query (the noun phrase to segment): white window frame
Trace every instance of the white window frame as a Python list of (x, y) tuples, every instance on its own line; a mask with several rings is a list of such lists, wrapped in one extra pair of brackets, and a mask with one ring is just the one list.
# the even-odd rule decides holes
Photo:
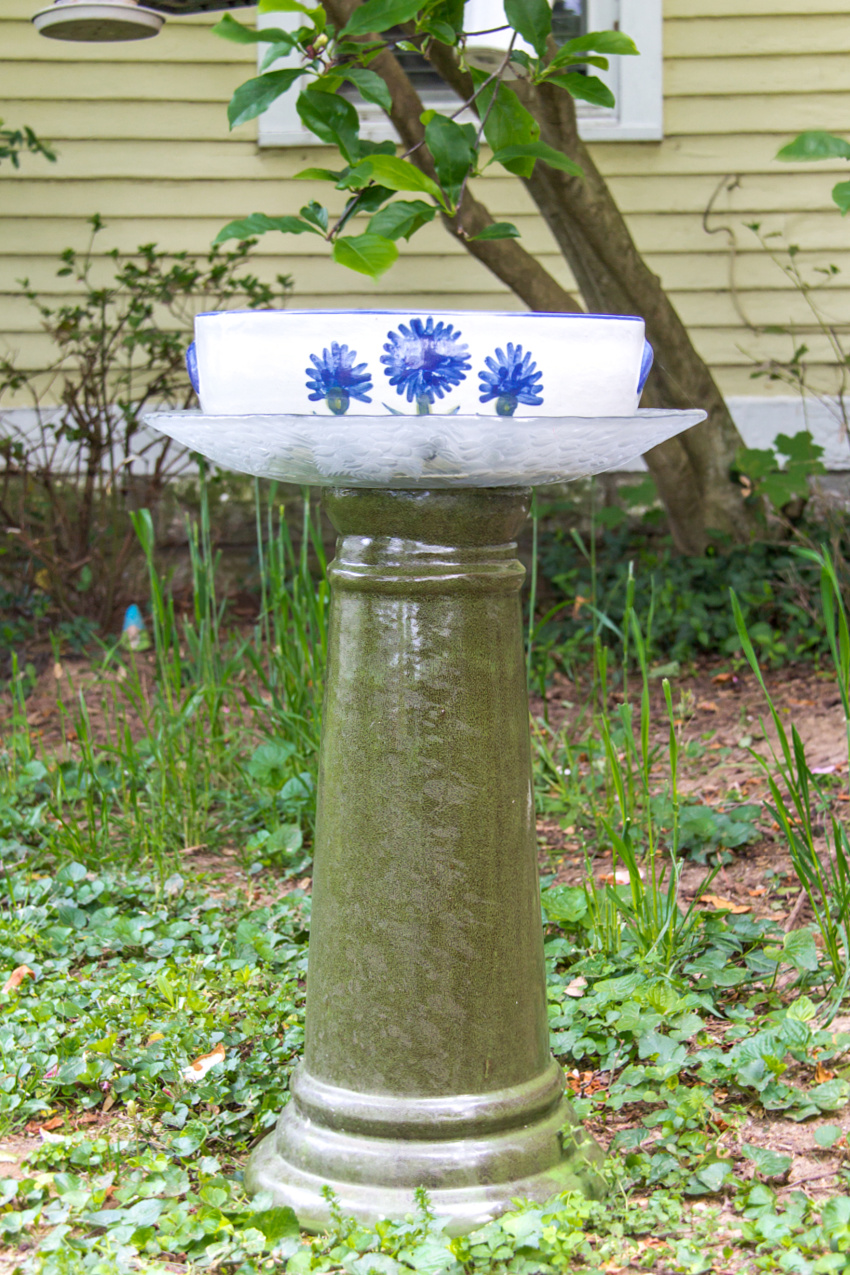
[[(589, 30), (619, 29), (633, 38), (640, 52), (640, 57), (612, 57), (609, 73), (595, 72), (610, 85), (617, 102), (613, 111), (578, 102), (579, 132), (584, 141), (657, 141), (663, 138), (663, 115), (662, 0), (588, 0), (588, 26)], [(258, 119), (258, 145), (262, 147), (316, 146), (321, 144), (303, 125), (296, 111), (297, 84), (273, 103)], [(467, 28), (484, 29), (505, 22), (501, 0), (466, 0)], [(396, 138), (394, 127), (377, 107), (361, 103), (361, 136), (373, 142)], [(273, 26), (295, 29), (299, 25), (298, 14), (275, 12), (257, 15), (258, 28)], [(449, 92), (445, 98), (428, 95), (426, 103), (442, 107), (456, 103), (456, 97)], [(275, 63), (273, 70), (298, 64), (298, 55), (291, 55)], [(489, 47), (498, 47), (500, 36), (489, 35), (477, 41)], [(260, 44), (258, 57), (266, 50)]]

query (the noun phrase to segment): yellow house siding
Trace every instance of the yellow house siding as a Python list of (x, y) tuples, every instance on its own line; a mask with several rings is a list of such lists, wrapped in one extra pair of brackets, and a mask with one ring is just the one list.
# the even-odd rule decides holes
[[(813, 253), (812, 264), (836, 264), (843, 269), (829, 295), (829, 314), (840, 324), (849, 315), (850, 292), (840, 285), (850, 270), (850, 226), (833, 210), (829, 194), (836, 172), (850, 177), (845, 165), (787, 166), (773, 160), (777, 149), (801, 128), (844, 129), (850, 119), (850, 25), (843, 0), (665, 0), (665, 137), (661, 143), (601, 143), (594, 153), (651, 267), (658, 273), (727, 393), (770, 393), (767, 382), (750, 380), (753, 359), (786, 352), (781, 338), (759, 336), (742, 323), (741, 312), (754, 324), (807, 321), (805, 306), (744, 224), (757, 220)], [(215, 39), (207, 30), (214, 18), (170, 19), (157, 39), (124, 45), (69, 45), (40, 38), (28, 22), (36, 0), (5, 0), (0, 18), (0, 114), (11, 126), (27, 123), (56, 144), (57, 165), (26, 155), (19, 172), (0, 169), (0, 342), (27, 366), (43, 364), (50, 352), (34, 311), (22, 300), (16, 280), (25, 277), (52, 299), (68, 298), (73, 284), (56, 277), (56, 257), (63, 248), (86, 242), (85, 219), (97, 211), (108, 222), (102, 245), (127, 250), (152, 240), (165, 249), (203, 252), (225, 220), (253, 211), (282, 212), (328, 192), (324, 186), (292, 181), (298, 169), (327, 160), (323, 149), (259, 150), (253, 124), (228, 134), (224, 107), (234, 88), (254, 71), (253, 51)], [(255, 252), (262, 274), (292, 273), (295, 283), (294, 306), (391, 304), (402, 307), (519, 308), (519, 301), (434, 225), (404, 248), (400, 263), (377, 285), (331, 264), (317, 239), (267, 236)], [(574, 286), (548, 232), (518, 181), (493, 170), (478, 182), (478, 192), (496, 216), (517, 220), (525, 243), (566, 286)], [(829, 357), (816, 337), (807, 341), (816, 356)], [(702, 217), (712, 203), (707, 229)]]

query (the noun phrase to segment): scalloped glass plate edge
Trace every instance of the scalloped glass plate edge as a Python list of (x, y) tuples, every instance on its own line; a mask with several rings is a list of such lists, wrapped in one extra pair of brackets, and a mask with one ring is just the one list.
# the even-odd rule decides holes
[(659, 444), (706, 419), (703, 410), (640, 409), (631, 417), (600, 417), (396, 416), (392, 415), (339, 417), (274, 414), (213, 416), (190, 410), (145, 414), (145, 423), (224, 468), (281, 481), (307, 485), (412, 488), (508, 486), (539, 486), (576, 479), (624, 465)]

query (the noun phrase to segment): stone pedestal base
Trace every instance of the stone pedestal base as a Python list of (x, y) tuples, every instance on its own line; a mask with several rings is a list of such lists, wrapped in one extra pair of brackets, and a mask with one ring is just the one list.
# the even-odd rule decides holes
[(294, 1208), (304, 1226), (320, 1230), (330, 1219), (322, 1188), (330, 1185), (344, 1212), (366, 1223), (413, 1211), (415, 1188), (426, 1187), (435, 1209), (459, 1233), (483, 1224), (522, 1196), (542, 1200), (569, 1187), (599, 1194), (601, 1152), (578, 1130), (563, 1091), (563, 1076), (549, 1053), (530, 750), (519, 594), (523, 576), (513, 540), (527, 513), (527, 490), (396, 491), (330, 490), (325, 505), (341, 536), (329, 574), (333, 597), (320, 772), (304, 1062), (293, 1079), (291, 1103), (249, 1162), (245, 1183)]

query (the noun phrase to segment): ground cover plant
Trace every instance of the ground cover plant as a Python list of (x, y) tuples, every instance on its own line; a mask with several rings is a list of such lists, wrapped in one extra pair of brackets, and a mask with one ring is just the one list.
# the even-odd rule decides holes
[(831, 557), (802, 560), (823, 591), (822, 662), (802, 670), (761, 668), (739, 603), (739, 651), (678, 672), (654, 657), (652, 601), (633, 572), (615, 619), (589, 597), (591, 660), (554, 662), (532, 707), (551, 1040), (583, 1121), (608, 1150), (609, 1197), (600, 1205), (569, 1194), (542, 1206), (523, 1203), (472, 1235), (449, 1241), (424, 1192), (410, 1219), (363, 1229), (337, 1212), (326, 1236), (303, 1236), (291, 1211), (245, 1196), (240, 1179), (247, 1149), (276, 1119), (303, 1042), (314, 784), (327, 612), (321, 538), (308, 499), (300, 507), (304, 530), (296, 553), (275, 498), (257, 503), (264, 586), (256, 625), (230, 629), (218, 591), (207, 507), (192, 537), (193, 607), (182, 618), (157, 570), (150, 520), (139, 514), (135, 527), (150, 566), (149, 651), (115, 645), (79, 664), (59, 648), (28, 699), (19, 675), (4, 701), (0, 774), (0, 916), (0, 1224), (9, 1265), (37, 1273), (190, 1270), (400, 1272), (843, 1271), (850, 1265), (850, 1209), (845, 1110), (850, 1091), (850, 1022), (840, 997), (848, 972), (845, 830), (850, 636)]

